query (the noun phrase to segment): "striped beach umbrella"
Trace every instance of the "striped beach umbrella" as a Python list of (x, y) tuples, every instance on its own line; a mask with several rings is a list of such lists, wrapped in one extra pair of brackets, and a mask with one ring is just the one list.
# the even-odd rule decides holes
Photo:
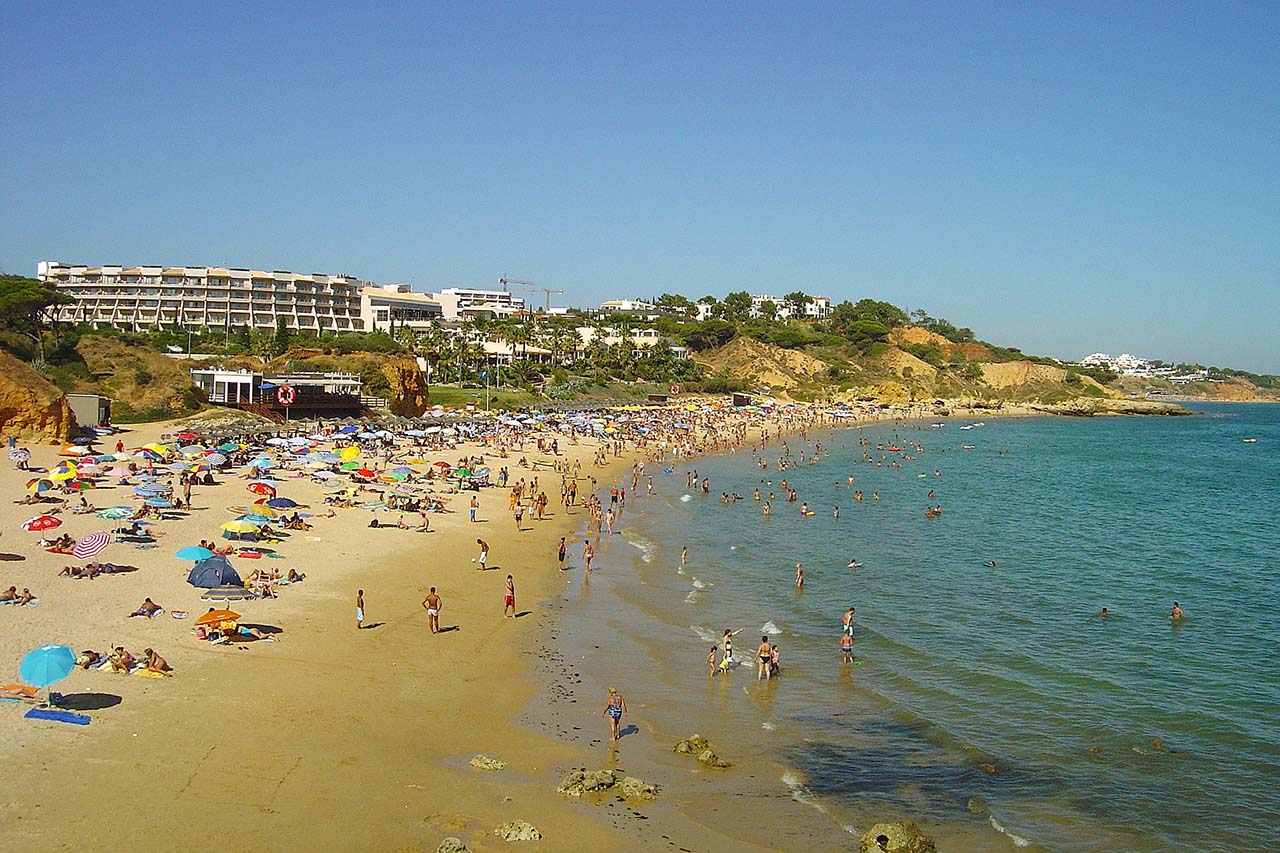
[(91, 559), (101, 553), (111, 543), (111, 535), (105, 532), (97, 532), (88, 535), (76, 542), (72, 549), (72, 554), (78, 559)]
[(51, 480), (47, 478), (37, 478), (28, 481), (26, 487), (29, 492), (37, 494), (47, 491), (55, 487), (56, 484)]
[(77, 466), (69, 461), (64, 461), (54, 468), (50, 474), (50, 479), (57, 481), (69, 480), (75, 477), (78, 471)]

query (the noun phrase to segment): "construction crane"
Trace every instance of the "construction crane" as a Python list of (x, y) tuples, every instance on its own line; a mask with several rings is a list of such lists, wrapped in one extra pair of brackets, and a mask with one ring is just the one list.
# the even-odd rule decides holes
[(509, 292), (509, 285), (516, 285), (519, 289), (544, 293), (545, 297), (545, 302), (544, 311), (549, 314), (549, 304), (551, 294), (564, 294), (563, 289), (557, 289), (541, 287), (537, 286), (534, 282), (511, 278), (504, 274), (498, 281), (503, 287), (504, 292)]

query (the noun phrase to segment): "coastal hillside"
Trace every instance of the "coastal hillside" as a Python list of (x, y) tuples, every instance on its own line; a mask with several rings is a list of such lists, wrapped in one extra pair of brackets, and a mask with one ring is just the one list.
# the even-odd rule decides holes
[(0, 421), (6, 434), (25, 441), (59, 444), (71, 437), (75, 426), (75, 421), (64, 393), (30, 366), (0, 349)]

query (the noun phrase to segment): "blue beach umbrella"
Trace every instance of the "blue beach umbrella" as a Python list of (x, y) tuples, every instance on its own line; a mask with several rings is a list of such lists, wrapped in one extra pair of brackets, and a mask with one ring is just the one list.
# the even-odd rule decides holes
[(266, 468), (273, 467), (275, 463), (271, 459), (265, 458), (258, 458), (253, 460), (249, 464), (250, 467), (261, 468)]
[(284, 509), (297, 507), (298, 503), (288, 498), (279, 497), (270, 499), (266, 503), (266, 505), (275, 509)]
[(351, 425), (346, 425), (339, 429), (338, 432), (344, 434), (349, 434), (358, 432), (358, 427)]
[(272, 520), (267, 516), (256, 513), (247, 513), (237, 517), (237, 521), (246, 521), (258, 525), (263, 525), (268, 523)]
[(63, 645), (44, 645), (27, 653), (20, 664), (19, 677), (23, 682), (39, 688), (47, 687), (65, 678), (75, 666), (76, 654), (70, 647)]
[(173, 502), (165, 498), (155, 497), (144, 501), (144, 505), (155, 508), (171, 508), (174, 506)]
[(181, 549), (175, 553), (175, 557), (179, 559), (198, 562), (213, 556), (214, 554), (211, 550), (198, 546), (188, 546)]

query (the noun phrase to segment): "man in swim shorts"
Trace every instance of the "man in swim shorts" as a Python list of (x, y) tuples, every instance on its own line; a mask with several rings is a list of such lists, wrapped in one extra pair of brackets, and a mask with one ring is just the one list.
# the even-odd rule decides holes
[(429, 593), (422, 603), (422, 605), (427, 612), (429, 624), (430, 633), (435, 634), (439, 633), (439, 614), (442, 604), (442, 598), (437, 594), (435, 586), (430, 588)]
[(476, 542), (480, 548), (480, 552), (477, 561), (479, 564), (479, 568), (481, 571), (485, 570), (489, 551), (489, 546), (484, 540), (477, 538)]
[(363, 590), (361, 589), (357, 591), (356, 606), (356, 617), (357, 629), (363, 629), (364, 611)]
[(513, 575), (506, 575), (504, 594), (504, 617), (509, 618), (515, 618), (516, 606)]

